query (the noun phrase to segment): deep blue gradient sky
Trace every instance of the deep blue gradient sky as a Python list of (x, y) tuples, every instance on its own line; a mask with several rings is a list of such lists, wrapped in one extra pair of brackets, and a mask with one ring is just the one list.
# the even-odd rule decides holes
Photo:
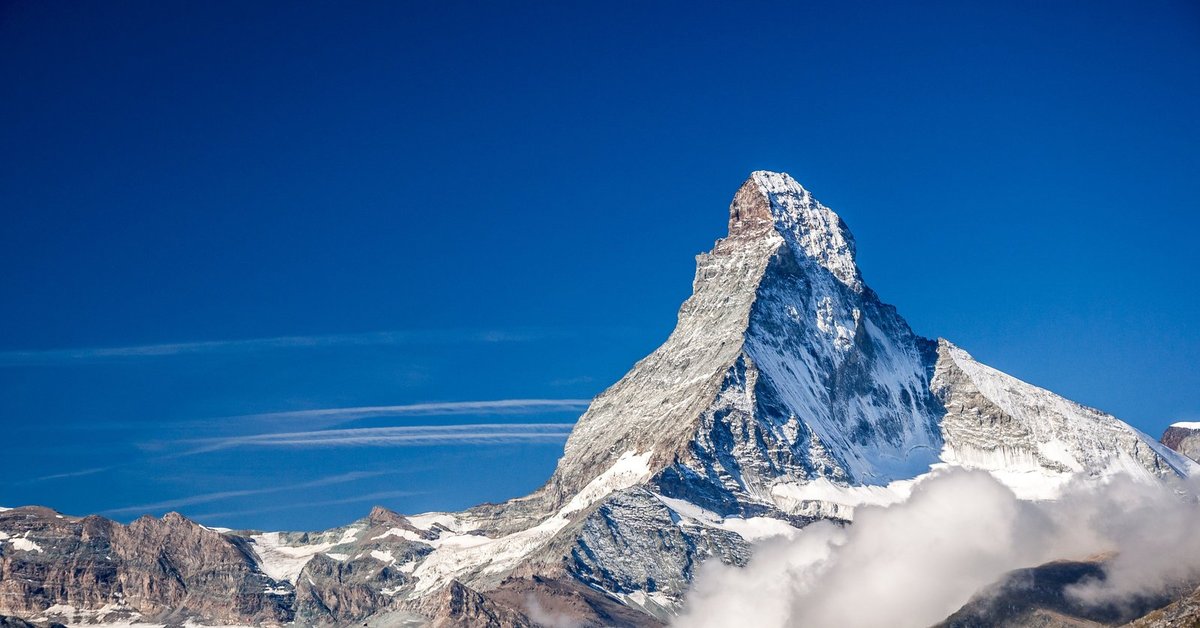
[(1155, 436), (1174, 419), (1200, 420), (1200, 217), (1200, 7), (1193, 2), (1089, 2), (741, 4), (722, 8), (686, 3), (377, 3), (125, 3), (5, 2), (0, 7), (0, 420), (5, 456), (0, 505), (40, 503), (71, 513), (103, 512), (119, 519), (174, 509), (216, 526), (303, 529), (345, 524), (377, 502), (404, 512), (457, 508), (525, 493), (545, 480), (561, 450), (563, 428), (483, 427), (473, 440), (401, 430), (365, 442), (311, 443), (312, 437), (237, 437), (332, 428), (571, 423), (579, 404), (378, 411), (375, 415), (271, 415), (287, 411), (490, 400), (591, 398), (667, 337), (692, 278), (694, 257), (723, 235), (729, 198), (751, 169), (788, 171), (843, 216), (856, 235), (864, 277), (924, 335), (947, 337), (992, 366), (1115, 414)]

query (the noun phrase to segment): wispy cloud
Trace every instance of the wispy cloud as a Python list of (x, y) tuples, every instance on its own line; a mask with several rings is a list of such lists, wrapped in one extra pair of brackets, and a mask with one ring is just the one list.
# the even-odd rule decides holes
[(272, 422), (299, 423), (317, 422), (334, 423), (366, 418), (420, 416), (493, 415), (522, 414), (532, 414), (565, 411), (577, 411), (585, 409), (591, 402), (586, 399), (507, 399), (499, 400), (424, 403), (397, 405), (345, 407), (272, 412), (233, 416), (225, 419), (258, 420)]
[(115, 464), (110, 466), (96, 467), (78, 470), (41, 476), (28, 481), (35, 482), (70, 478), (91, 475), (107, 471), (115, 468)]
[(366, 333), (270, 337), (167, 343), (109, 347), (70, 348), (26, 351), (0, 351), (0, 366), (49, 365), (63, 363), (104, 361), (108, 360), (186, 355), (248, 353), (273, 350), (286, 350), (312, 348), (400, 345), (526, 342), (573, 335), (565, 330), (532, 328), (508, 330), (426, 330), (370, 332)]
[(364, 446), (377, 447), (395, 447), (452, 444), (497, 444), (558, 442), (566, 439), (574, 423), (540, 423), (536, 424), (471, 424), (382, 427), (270, 433), (231, 437), (185, 441), (200, 445), (182, 455), (188, 455), (242, 447), (256, 448), (297, 447), (303, 448)]
[(296, 503), (291, 503), (252, 509), (192, 515), (192, 519), (204, 521), (233, 517), (311, 508), (315, 507), (369, 502), (376, 503), (380, 501), (425, 494), (425, 491), (385, 491), (343, 498), (319, 501), (307, 501)]
[(372, 406), (357, 406), (275, 411), (178, 420), (174, 419), (157, 419), (153, 421), (93, 421), (74, 423), (59, 422), (59, 428), (76, 431), (101, 431), (124, 430), (143, 431), (152, 426), (158, 431), (183, 430), (210, 434), (212, 430), (227, 431), (234, 427), (243, 431), (281, 427), (296, 430), (322, 429), (362, 419), (399, 418), (443, 416), (488, 416), (539, 415), (564, 412), (579, 413), (586, 409), (592, 401), (587, 399), (503, 399), (495, 400), (440, 402)]
[(359, 471), (325, 477), (302, 483), (206, 493), (175, 499), (107, 510), (101, 514), (118, 515), (136, 513), (154, 512), (219, 501), (239, 497), (291, 491), (351, 482), (385, 474), (380, 471), (367, 472)]

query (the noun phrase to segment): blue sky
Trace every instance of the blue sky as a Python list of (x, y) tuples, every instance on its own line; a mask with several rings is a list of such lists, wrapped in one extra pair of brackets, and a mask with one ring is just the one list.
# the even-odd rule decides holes
[[(1172, 420), (1200, 420), (1200, 281), (1200, 115), (1200, 10), (1194, 2), (653, 4), (385, 3), (123, 3), (11, 2), (0, 5), (0, 427), (7, 444), (0, 505), (40, 503), (71, 513), (102, 512), (119, 519), (174, 509), (216, 526), (303, 529), (344, 524), (377, 503), (405, 512), (457, 508), (528, 492), (547, 478), (579, 407), (665, 338), (690, 287), (695, 256), (723, 234), (726, 205), (737, 186), (754, 168), (787, 171), (843, 216), (856, 236), (863, 275), (922, 335), (947, 337), (991, 365), (1119, 416), (1155, 436)], [(361, 428), (353, 439), (312, 432)]]

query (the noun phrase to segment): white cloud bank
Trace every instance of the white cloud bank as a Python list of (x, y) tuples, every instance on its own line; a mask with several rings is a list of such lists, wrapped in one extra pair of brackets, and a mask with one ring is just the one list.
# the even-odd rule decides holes
[(788, 538), (777, 538), (761, 544), (746, 569), (731, 568), (713, 560), (703, 565), (676, 625), (697, 628), (750, 625), (766, 628), (791, 626), (924, 627), (939, 622), (965, 604), (972, 595), (1007, 572), (1059, 559), (1082, 559), (1115, 552), (1107, 567), (1107, 579), (1072, 588), (1071, 595), (1097, 604), (1160, 591), (1165, 586), (1200, 576), (1200, 509), (1194, 493), (1179, 487), (1147, 485), (1119, 475), (1102, 482), (1081, 480), (1068, 484), (1057, 501), (1019, 501), (1012, 491), (985, 472), (954, 469), (936, 472), (916, 485), (909, 500), (886, 507), (863, 507), (856, 512), (854, 524), (843, 527), (827, 522), (814, 523)]

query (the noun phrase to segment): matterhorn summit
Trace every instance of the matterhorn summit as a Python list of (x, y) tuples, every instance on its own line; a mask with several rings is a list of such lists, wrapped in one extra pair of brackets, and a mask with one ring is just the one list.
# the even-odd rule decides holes
[[(0, 613), (88, 624), (114, 620), (377, 625), (429, 622), (439, 625), (529, 626), (551, 617), (575, 625), (661, 625), (676, 616), (699, 566), (707, 560), (744, 566), (761, 538), (788, 534), (820, 518), (851, 523), (859, 506), (902, 501), (916, 479), (941, 467), (958, 466), (988, 471), (1024, 499), (1046, 499), (1069, 479), (1125, 472), (1147, 483), (1196, 474), (1198, 465), (1117, 419), (992, 369), (948, 341), (922, 338), (867, 286), (856, 263), (854, 239), (842, 219), (787, 174), (757, 170), (738, 188), (729, 207), (728, 234), (698, 258), (692, 294), (680, 307), (677, 325), (665, 342), (593, 401), (574, 428), (552, 478), (530, 496), (459, 512), (405, 516), (378, 508), (365, 518), (334, 530), (304, 533), (208, 530), (177, 516), (125, 526), (97, 518), (61, 517), (45, 509), (21, 508), (0, 512)], [(223, 590), (237, 590), (232, 607), (212, 598), (208, 565), (221, 573)], [(155, 558), (137, 550), (136, 539), (152, 537), (166, 549)]]
[(564, 495), (573, 493), (625, 455), (650, 455), (646, 465), (664, 494), (693, 501), (721, 514), (754, 511), (772, 502), (772, 487), (781, 482), (825, 478), (841, 484), (881, 484), (922, 473), (936, 460), (943, 443), (937, 425), (939, 407), (928, 387), (937, 345), (915, 336), (891, 306), (883, 305), (863, 283), (854, 259), (854, 241), (842, 220), (785, 173), (756, 172), (739, 188), (730, 207), (729, 235), (698, 259), (693, 295), (682, 306), (677, 327), (665, 343), (592, 403), (572, 434), (550, 486)]

